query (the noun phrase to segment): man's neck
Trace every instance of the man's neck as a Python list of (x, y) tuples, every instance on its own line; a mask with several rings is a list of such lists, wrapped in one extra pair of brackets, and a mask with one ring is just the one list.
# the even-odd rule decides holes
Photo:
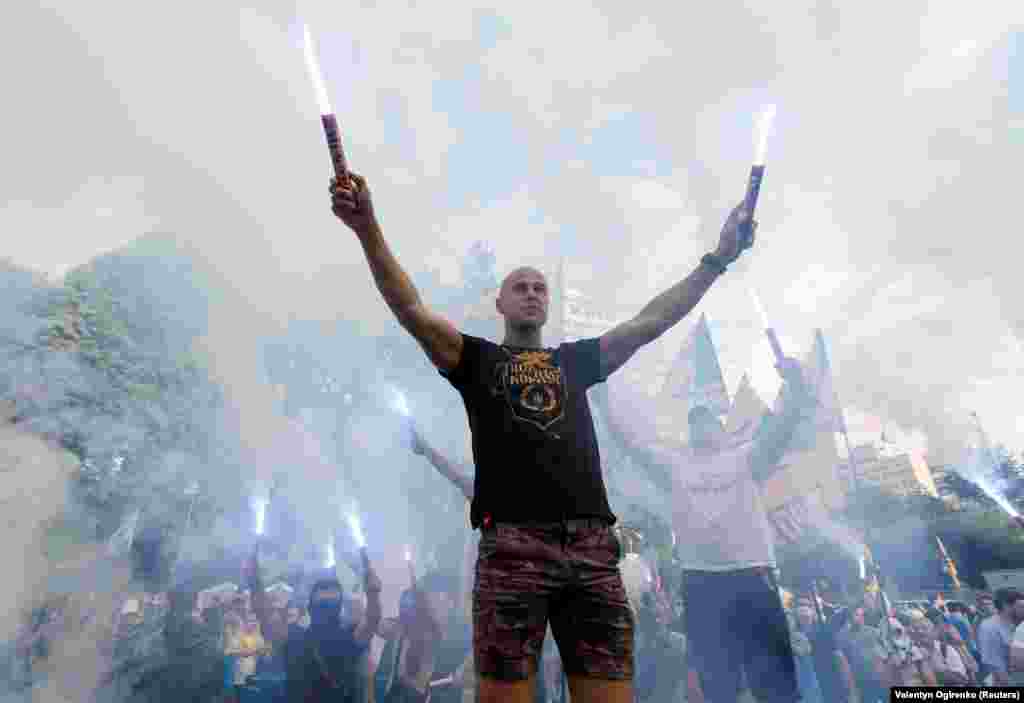
[(1011, 615), (1006, 613), (998, 613), (998, 617), (1002, 622), (1011, 627), (1015, 627), (1017, 623), (1016, 623)]
[(505, 346), (525, 348), (534, 348), (538, 349), (543, 348), (541, 328), (517, 329), (507, 327), (503, 344)]

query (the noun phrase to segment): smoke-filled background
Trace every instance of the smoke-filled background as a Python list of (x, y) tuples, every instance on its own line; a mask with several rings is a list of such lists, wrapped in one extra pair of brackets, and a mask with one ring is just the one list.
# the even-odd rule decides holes
[[(125, 416), (67, 403), (83, 383), (99, 398), (110, 380), (91, 377), (74, 364), (21, 361), (23, 378), (45, 377), (50, 398), (36, 398), (36, 425), (57, 422), (113, 467), (119, 451), (148, 456), (167, 471), (167, 495), (200, 478), (208, 495), (230, 495), (233, 485), (266, 485), (283, 473), (280, 492), (304, 513), (311, 534), (325, 534), (343, 513), (415, 495), (429, 470), (405, 452), (391, 388), (403, 388), (427, 435), (454, 458), (469, 463), (463, 412), (456, 396), (409, 342), (381, 350), (373, 339), (401, 336), (374, 288), (356, 240), (328, 209), (329, 163), (301, 50), (300, 20), (310, 22), (352, 167), (368, 178), (385, 234), (428, 298), (467, 284), (466, 252), (477, 239), (493, 245), (498, 275), (521, 263), (553, 271), (564, 257), (567, 280), (618, 321), (693, 269), (700, 254), (713, 248), (725, 214), (741, 197), (752, 154), (755, 114), (768, 102), (779, 106), (759, 212), (758, 244), (700, 304), (711, 319), (730, 392), (746, 370), (769, 399), (778, 385), (747, 287), (756, 288), (787, 349), (803, 351), (817, 326), (829, 337), (839, 392), (857, 430), (859, 416), (883, 417), (887, 429), (940, 463), (954, 459), (975, 410), (994, 439), (1017, 449), (1024, 426), (1024, 318), (1020, 298), (1019, 166), (1024, 156), (1024, 5), (1002, 2), (726, 2), (698, 11), (671, 4), (554, 3), (296, 3), (99, 2), (6, 3), (0, 13), (7, 34), (0, 51), (4, 91), (2, 251), (15, 265), (57, 280), (82, 266), (125, 290), (119, 310), (136, 303), (133, 350), (188, 355), (198, 381), (181, 381), (177, 401), (147, 401), (143, 392)], [(313, 347), (321, 384), (374, 389), (349, 400), (351, 415), (290, 416), (281, 394), (292, 359)], [(426, 510), (367, 515), (367, 537), (397, 554), (429, 517)], [(5, 307), (5, 326), (23, 342), (38, 332), (13, 303)], [(462, 507), (437, 479), (431, 498), (458, 524)], [(689, 327), (683, 324), (645, 354), (670, 359)], [(124, 504), (167, 503), (125, 488)], [(342, 433), (325, 447), (317, 422)], [(188, 499), (165, 510), (174, 524)], [(179, 436), (203, 437), (202, 446), (186, 446)], [(242, 519), (217, 534), (248, 530)]]

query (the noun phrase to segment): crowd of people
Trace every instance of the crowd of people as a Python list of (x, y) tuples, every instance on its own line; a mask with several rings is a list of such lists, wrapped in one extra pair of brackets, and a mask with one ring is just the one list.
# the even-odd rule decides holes
[[(413, 569), (396, 611), (384, 617), (381, 580), (363, 549), (354, 566), (360, 585), (346, 590), (333, 571), (269, 586), (263, 583), (260, 540), (246, 561), (242, 582), (198, 592), (188, 586), (125, 600), (116, 613), (108, 643), (110, 668), (93, 697), (102, 701), (421, 703), (475, 702), (626, 703), (690, 700), (702, 703), (736, 703), (748, 696), (761, 703), (875, 703), (888, 700), (891, 685), (1009, 685), (1024, 664), (1024, 635), (1017, 642), (1017, 628), (1024, 619), (1024, 595), (1003, 589), (976, 608), (941, 600), (918, 607), (891, 607), (875, 581), (860, 601), (839, 606), (822, 601), (817, 591), (790, 595), (779, 586), (773, 533), (761, 498), (761, 483), (775, 473), (800, 424), (814, 414), (817, 388), (800, 363), (777, 352), (776, 367), (783, 381), (778, 404), (759, 421), (729, 432), (711, 409), (697, 404), (688, 413), (688, 443), (671, 449), (651, 447), (643, 459), (671, 478), (671, 514), (679, 579), (652, 578), (640, 592), (627, 590), (623, 577), (624, 549), (605, 485), (600, 452), (587, 394), (686, 316), (754, 239), (756, 225), (745, 202), (729, 215), (715, 250), (703, 256), (691, 274), (649, 302), (635, 317), (597, 337), (545, 347), (541, 338), (550, 300), (546, 278), (533, 268), (517, 268), (504, 279), (495, 304), (506, 326), (501, 345), (462, 332), (428, 307), (386, 243), (364, 178), (349, 173), (331, 182), (332, 210), (357, 235), (378, 290), (394, 315), (465, 403), (475, 466), (462, 468), (442, 455), (413, 427), (412, 447), (454, 483), (470, 503), (470, 524), (479, 534), (471, 608), (461, 608), (458, 564), (446, 564), (417, 579)], [(37, 682), (32, 667), (67, 620), (58, 602), (27, 624), (14, 649), (19, 667), (14, 695), (30, 695)]]
[[(247, 562), (242, 585), (228, 583), (195, 593), (179, 590), (126, 596), (114, 614), (109, 642), (98, 643), (110, 652), (112, 665), (94, 699), (108, 701), (201, 701), (205, 703), (275, 703), (279, 701), (349, 701), (357, 703), (474, 703), (478, 693), (470, 622), (460, 605), (456, 570), (439, 568), (409, 582), (393, 615), (383, 618), (379, 605), (380, 580), (366, 561), (361, 585), (348, 591), (328, 572), (311, 575), (312, 583), (262, 583), (258, 545)], [(806, 703), (874, 703), (888, 701), (891, 686), (1000, 686), (1024, 684), (1024, 594), (1010, 588), (979, 594), (972, 604), (937, 596), (930, 601), (888, 603), (879, 591), (870, 588), (854, 601), (777, 589), (787, 626), (799, 696)], [(682, 600), (668, 588), (654, 586), (629, 601), (635, 622), (633, 693), (637, 702), (715, 701), (704, 694), (704, 676), (688, 648), (687, 621), (708, 602)], [(11, 654), (7, 700), (28, 700), (42, 670), (33, 670), (66, 625), (67, 597), (39, 607), (19, 634)], [(571, 698), (557, 644), (549, 628), (535, 664), (534, 700), (545, 703), (567, 703)], [(736, 683), (738, 700), (772, 700), (753, 670), (743, 667)], [(373, 639), (378, 638), (378, 656), (370, 656)]]

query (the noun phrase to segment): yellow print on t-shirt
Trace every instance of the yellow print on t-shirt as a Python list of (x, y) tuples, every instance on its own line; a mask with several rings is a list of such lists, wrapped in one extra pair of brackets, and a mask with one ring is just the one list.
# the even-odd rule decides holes
[(545, 430), (562, 417), (564, 408), (564, 390), (563, 373), (549, 350), (515, 352), (505, 352), (510, 355), (508, 361), (499, 363), (496, 370), (498, 386), (517, 420), (525, 421)]

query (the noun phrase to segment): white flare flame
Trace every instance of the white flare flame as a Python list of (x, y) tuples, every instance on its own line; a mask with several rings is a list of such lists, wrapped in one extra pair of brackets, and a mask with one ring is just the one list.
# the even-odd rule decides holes
[(405, 549), (405, 559), (408, 563), (412, 561), (412, 557), (411, 548), (407, 546)]
[(366, 541), (358, 515), (351, 513), (348, 516), (349, 525), (355, 542), (358, 548), (362, 549), (366, 547)]
[(862, 555), (859, 559), (859, 573), (861, 581), (866, 580), (866, 568), (865, 557)]
[(406, 397), (404, 393), (395, 388), (393, 406), (398, 413), (407, 418), (411, 416), (411, 411)]
[(326, 87), (313, 44), (312, 37), (308, 25), (303, 24), (303, 50), (306, 66), (315, 91), (316, 97), (321, 115), (327, 115), (333, 113)]
[(264, 535), (266, 513), (269, 501), (265, 498), (257, 497), (252, 500), (253, 507), (255, 514), (255, 530), (257, 535)]
[(772, 130), (776, 113), (776, 107), (773, 105), (768, 105), (761, 113), (758, 118), (756, 130), (757, 138), (757, 143), (755, 155), (754, 165), (762, 166), (766, 163), (767, 141)]
[(334, 542), (333, 538), (331, 538), (326, 545), (326, 555), (324, 565), (326, 569), (334, 568), (336, 565), (336, 558)]

